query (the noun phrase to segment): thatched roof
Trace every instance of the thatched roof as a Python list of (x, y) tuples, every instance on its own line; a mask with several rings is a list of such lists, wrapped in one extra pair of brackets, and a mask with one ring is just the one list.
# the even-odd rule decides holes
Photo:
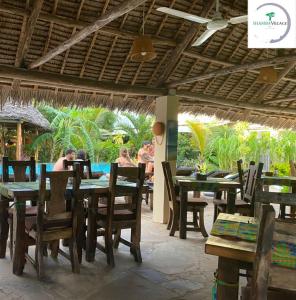
[(37, 129), (40, 131), (50, 131), (50, 125), (48, 121), (36, 108), (31, 105), (20, 105), (9, 100), (9, 102), (6, 102), (0, 110), (0, 125), (4, 125), (5, 127), (9, 127), (16, 128), (15, 123), (22, 122), (24, 128), (29, 129)]
[[(192, 40), (205, 30), (205, 26), (162, 14), (155, 9), (160, 6), (170, 6), (177, 9), (206, 17), (212, 17), (214, 12), (214, 1), (192, 0), (151, 0), (145, 2), (145, 32), (152, 37), (157, 55), (151, 62), (140, 63), (132, 62), (129, 55), (133, 39), (138, 36), (142, 26), (142, 6), (135, 7), (144, 0), (39, 0), (35, 1), (17, 0), (2, 0), (0, 4), (0, 86), (0, 100), (4, 101), (9, 96), (24, 102), (30, 101), (33, 97), (38, 100), (45, 100), (57, 105), (92, 105), (146, 112), (153, 112), (155, 97), (167, 94), (171, 83), (189, 77), (197, 77), (194, 82), (176, 85), (176, 93), (181, 96), (180, 111), (208, 114), (231, 120), (245, 120), (275, 127), (296, 128), (296, 74), (294, 67), (296, 53), (295, 49), (280, 51), (247, 48), (247, 24), (232, 25), (215, 33), (206, 43), (198, 47), (191, 47)], [(289, 58), (269, 63), (281, 68), (278, 82), (272, 85), (262, 84), (257, 81), (258, 72), (261, 65), (254, 65), (257, 61), (266, 60), (263, 65), (282, 55)], [(247, 1), (221, 0), (221, 10), (225, 18), (239, 16), (247, 13)], [(98, 19), (99, 29), (94, 33), (88, 34), (82, 29)], [(51, 55), (62, 42), (65, 50), (57, 55)], [(71, 47), (66, 46), (70, 37), (73, 42)], [(75, 43), (77, 34), (84, 37)], [(225, 73), (212, 73), (225, 68)], [(203, 78), (199, 75), (209, 74)], [(27, 3), (35, 3), (34, 7)]]

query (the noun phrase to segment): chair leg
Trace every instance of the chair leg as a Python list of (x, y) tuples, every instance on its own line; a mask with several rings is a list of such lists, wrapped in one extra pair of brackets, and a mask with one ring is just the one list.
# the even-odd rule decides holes
[(56, 241), (53, 241), (50, 243), (51, 255), (52, 258), (56, 259), (58, 255), (59, 244), (59, 240), (54, 240)]
[(169, 210), (169, 220), (167, 226), (167, 230), (171, 230), (170, 229), (172, 225), (172, 223), (173, 215), (171, 207)]
[(37, 276), (40, 281), (44, 276), (43, 261), (43, 243), (37, 239), (36, 243), (35, 256), (36, 266)]
[(195, 209), (194, 208), (192, 213), (193, 215), (193, 227), (197, 229), (199, 228), (198, 221), (198, 211)]
[(179, 224), (179, 219), (178, 212), (173, 212), (173, 216), (172, 223), (169, 235), (172, 236), (174, 236), (175, 232), (178, 230)]
[(9, 240), (10, 256), (11, 260), (13, 259), (13, 220), (12, 218), (9, 222), (9, 237), (10, 235)]
[(115, 266), (113, 250), (112, 232), (112, 230), (110, 230), (106, 229), (105, 234), (105, 247), (107, 259), (107, 264), (113, 267)]
[(121, 235), (121, 229), (117, 229), (116, 234), (114, 236), (114, 240), (113, 245), (115, 249), (118, 249)]
[(9, 230), (8, 217), (9, 219), (8, 213), (8, 209), (9, 203), (10, 202), (6, 201), (0, 197), (0, 258), (5, 258), (6, 252), (7, 242)]
[(199, 223), (201, 232), (204, 237), (208, 237), (207, 231), (206, 231), (204, 223), (204, 208), (201, 208), (199, 212)]
[(136, 228), (132, 228), (131, 231), (131, 248), (131, 252), (134, 256), (135, 261), (139, 263), (142, 263), (142, 259), (140, 247), (140, 229)]
[(215, 222), (218, 216), (218, 206), (216, 205), (214, 205), (214, 211), (213, 224)]
[(77, 247), (77, 243), (75, 238), (71, 238), (73, 239), (69, 240), (69, 248), (71, 264), (72, 268), (72, 272), (75, 273), (80, 273), (80, 265), (78, 255)]

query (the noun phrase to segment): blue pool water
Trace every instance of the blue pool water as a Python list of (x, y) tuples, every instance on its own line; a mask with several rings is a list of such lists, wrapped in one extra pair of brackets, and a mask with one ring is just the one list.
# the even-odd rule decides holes
[[(99, 163), (92, 163), (92, 172), (101, 172), (105, 174), (108, 173), (110, 173), (110, 163), (101, 162)], [(46, 163), (47, 168), (46, 166), (47, 171), (52, 171), (54, 164), (55, 163)], [(36, 171), (39, 176), (40, 173), (40, 165), (42, 164), (37, 163)], [(13, 174), (12, 168), (9, 168), (9, 174)], [(2, 174), (2, 165), (0, 165), (0, 174)], [(27, 168), (27, 172), (28, 174), (28, 170)]]

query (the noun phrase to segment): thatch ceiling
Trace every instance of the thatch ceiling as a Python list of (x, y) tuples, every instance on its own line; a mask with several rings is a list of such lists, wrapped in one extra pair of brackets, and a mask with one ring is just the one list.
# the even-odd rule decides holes
[[(192, 0), (154, 0), (145, 2), (145, 30), (153, 39), (157, 58), (150, 62), (142, 63), (131, 62), (129, 55), (133, 39), (141, 32), (142, 22), (142, 9), (141, 5), (114, 20), (39, 66), (35, 67), (39, 59), (68, 39), (83, 28), (98, 19), (105, 23), (104, 15), (120, 9), (128, 2), (135, 6), (142, 1), (130, 0), (33, 0), (0, 0), (0, 98), (2, 102), (10, 96), (24, 102), (30, 101), (33, 97), (38, 100), (45, 100), (57, 105), (100, 105), (112, 108), (128, 109), (143, 112), (153, 112), (155, 97), (167, 94), (170, 83), (189, 77), (199, 77), (195, 82), (178, 85), (176, 89), (181, 98), (181, 111), (212, 114), (231, 120), (244, 120), (277, 127), (296, 128), (296, 76), (294, 66), (294, 57), (277, 65), (280, 75), (277, 84), (269, 85), (257, 83), (258, 68), (252, 63), (277, 57), (296, 55), (296, 50), (279, 51), (247, 48), (247, 24), (232, 25), (214, 34), (208, 42), (198, 47), (190, 47), (192, 40), (205, 30), (205, 25), (197, 25), (179, 18), (167, 16), (155, 10), (160, 6), (166, 6), (211, 18), (214, 12), (214, 1)], [(221, 10), (225, 18), (247, 14), (247, 0), (221, 0)], [(200, 75), (226, 68), (244, 64), (253, 64), (239, 70), (230, 69), (225, 75), (201, 77)]]

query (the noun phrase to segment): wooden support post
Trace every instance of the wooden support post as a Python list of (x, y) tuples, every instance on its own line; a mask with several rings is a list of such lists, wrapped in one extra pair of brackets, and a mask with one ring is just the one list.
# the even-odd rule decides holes
[(5, 156), (6, 153), (5, 148), (5, 137), (4, 130), (4, 126), (1, 126), (1, 152), (2, 156)]
[[(38, 162), (39, 156), (39, 146), (37, 146), (35, 152), (35, 161)], [(36, 137), (38, 137), (39, 131), (38, 133), (38, 129), (36, 129)]]
[(17, 123), (17, 133), (16, 150), (16, 160), (21, 160), (22, 158), (22, 123), (18, 122), (20, 123)]

